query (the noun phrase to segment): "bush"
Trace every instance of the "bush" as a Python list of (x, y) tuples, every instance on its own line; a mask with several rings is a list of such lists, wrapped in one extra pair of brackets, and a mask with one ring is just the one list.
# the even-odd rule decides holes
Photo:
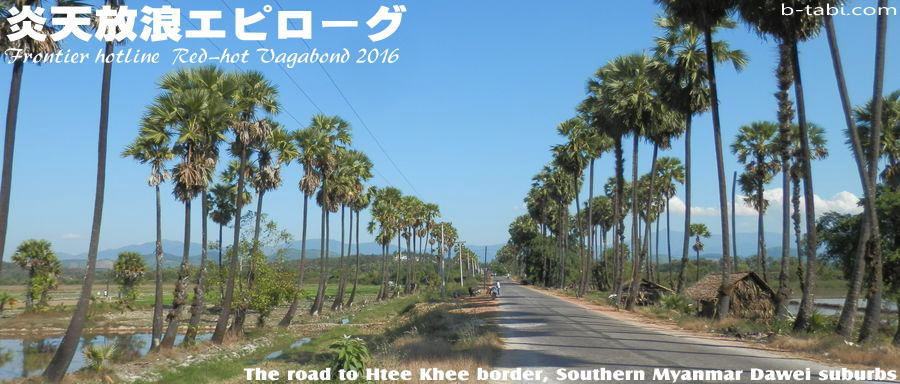
[(353, 370), (359, 372), (363, 371), (370, 358), (368, 348), (362, 339), (345, 335), (343, 338), (333, 343), (330, 348), (336, 353), (330, 364), (331, 368), (335, 371), (341, 371), (339, 370), (349, 371)]
[(662, 296), (660, 299), (659, 306), (668, 311), (674, 311), (681, 314), (692, 314), (694, 311), (694, 306), (690, 299), (685, 296), (674, 294)]

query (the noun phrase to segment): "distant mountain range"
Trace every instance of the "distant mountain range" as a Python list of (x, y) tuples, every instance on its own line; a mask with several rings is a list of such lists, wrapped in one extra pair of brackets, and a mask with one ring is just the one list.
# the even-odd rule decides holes
[[(110, 268), (120, 253), (125, 252), (136, 252), (144, 256), (147, 265), (155, 265), (155, 242), (147, 242), (98, 251), (98, 257), (97, 268), (104, 269)], [(181, 262), (184, 243), (180, 241), (164, 239), (162, 243), (163, 249), (163, 266), (168, 267), (178, 266)], [(64, 268), (82, 268), (87, 257), (87, 253), (73, 254), (57, 252), (57, 255)], [(300, 255), (301, 242), (297, 240), (279, 249), (284, 249), (285, 255), (288, 260), (299, 259)], [(306, 244), (307, 258), (314, 259), (319, 258), (321, 239), (308, 239)], [(359, 243), (360, 254), (381, 254), (381, 246), (373, 242)], [(201, 243), (191, 243), (189, 250), (191, 264), (199, 264), (201, 249)], [(329, 256), (336, 256), (340, 254), (340, 241), (331, 239), (328, 246)], [(487, 261), (493, 260), (497, 251), (501, 248), (503, 244), (487, 246)], [(272, 257), (278, 249), (274, 247), (264, 247), (263, 252)], [(218, 255), (218, 250), (209, 250), (208, 259), (217, 261)], [(483, 257), (485, 246), (470, 246), (474, 251)], [(390, 248), (391, 252), (397, 250), (395, 245)], [(356, 250), (357, 245), (353, 244), (352, 251)], [(405, 251), (405, 241), (402, 247)]]

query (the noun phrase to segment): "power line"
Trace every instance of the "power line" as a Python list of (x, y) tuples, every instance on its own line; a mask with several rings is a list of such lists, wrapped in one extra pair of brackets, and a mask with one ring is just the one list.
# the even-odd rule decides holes
[[(374, 133), (368, 126), (365, 121), (354, 106), (322, 63), (318, 61), (318, 65), (343, 100), (348, 106), (352, 112), (373, 140), (377, 146), (404, 180), (413, 190), (416, 195), (420, 195), (420, 194), (415, 187), (402, 171), (383, 146)], [(306, 47), (308, 52), (311, 52), (312, 48), (306, 39), (300, 39)], [(273, 0), (280, 10), (284, 10), (284, 7), (281, 5), (279, 0)]]
[[(323, 110), (315, 102), (310, 95), (288, 71), (279, 63), (278, 68), (288, 77), (291, 82), (319, 113), (324, 114)], [(304, 125), (296, 116), (286, 109), (281, 109), (285, 113), (301, 127)], [(372, 166), (372, 170), (389, 185), (394, 185), (376, 168)], [(224, 50), (210, 38), (205, 39), (222, 54)], [(232, 14), (234, 17), (234, 12), (224, 0), (220, 0), (223, 4)], [(186, 18), (193, 28), (198, 29), (198, 26), (190, 18)], [(243, 72), (243, 68), (236, 62), (231, 62), (237, 69)], [(175, 7), (171, 0), (165, 0), (170, 6)], [(263, 48), (266, 48), (259, 41), (255, 41)]]

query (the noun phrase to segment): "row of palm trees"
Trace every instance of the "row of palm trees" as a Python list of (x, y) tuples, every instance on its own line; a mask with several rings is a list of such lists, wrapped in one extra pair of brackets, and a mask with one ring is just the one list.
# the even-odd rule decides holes
[[(553, 161), (533, 178), (533, 185), (525, 199), (529, 214), (545, 235), (549, 230), (556, 235), (559, 259), (557, 285), (565, 283), (565, 255), (573, 232), (578, 242), (579, 277), (576, 294), (584, 295), (595, 258), (596, 226), (613, 231), (611, 270), (616, 296), (621, 297), (627, 248), (633, 254), (630, 292), (637, 291), (643, 265), (649, 266), (650, 226), (673, 193), (682, 170), (670, 170), (661, 175), (658, 151), (669, 149), (673, 140), (684, 135), (685, 228), (681, 264), (676, 290), (683, 290), (691, 232), (691, 129), (693, 117), (709, 110), (712, 116), (723, 252), (717, 317), (728, 315), (731, 295), (726, 277), (734, 267), (719, 106), (716, 64), (729, 63), (739, 72), (749, 61), (744, 53), (713, 37), (721, 30), (733, 28), (738, 24), (730, 17), (737, 16), (764, 39), (772, 39), (779, 45), (779, 62), (776, 70), (778, 111), (778, 123), (758, 122), (741, 128), (731, 148), (745, 168), (739, 183), (748, 203), (759, 212), (759, 266), (766, 268), (762, 218), (768, 203), (762, 195), (765, 186), (780, 172), (783, 176), (783, 230), (779, 296), (782, 302), (787, 299), (787, 262), (790, 245), (791, 203), (802, 277), (802, 301), (793, 327), (797, 330), (807, 330), (816, 283), (817, 239), (811, 161), (827, 156), (823, 129), (809, 122), (806, 114), (798, 44), (817, 36), (824, 29), (828, 38), (851, 145), (865, 194), (864, 238), (855, 259), (859, 267), (852, 280), (839, 330), (848, 337), (853, 327), (856, 300), (862, 282), (866, 282), (868, 303), (860, 340), (870, 339), (878, 323), (882, 280), (882, 260), (879, 240), (877, 216), (873, 206), (882, 139), (884, 36), (887, 20), (885, 15), (877, 16), (874, 91), (864, 139), (852, 114), (839, 53), (834, 23), (831, 17), (797, 13), (786, 17), (775, 11), (783, 4), (799, 8), (825, 6), (824, 1), (810, 0), (778, 1), (754, 0), (657, 0), (665, 14), (656, 21), (664, 34), (654, 39), (653, 55), (643, 53), (620, 56), (609, 61), (588, 80), (586, 99), (576, 108), (577, 116), (560, 124), (556, 129), (567, 141), (552, 148)], [(615, 157), (614, 177), (606, 190), (612, 206), (610, 217), (594, 219), (594, 161), (611, 150)], [(574, 201), (576, 218), (581, 216), (579, 199), (583, 174), (588, 170), (587, 220), (579, 221), (581, 230), (571, 232), (568, 205)], [(649, 174), (638, 179), (639, 142), (646, 141), (653, 147)], [(625, 181), (624, 141), (629, 135), (632, 140), (631, 186)], [(631, 212), (630, 240), (626, 249), (624, 218)], [(635, 295), (629, 295), (624, 306), (633, 308)], [(549, 283), (545, 256), (542, 281)], [(805, 223), (805, 240), (801, 234), (801, 223)], [(879, 0), (879, 6), (887, 6), (887, 0)]]
[[(257, 207), (251, 254), (259, 252), (260, 215), (265, 194), (281, 185), (281, 167), (292, 162), (300, 164), (305, 171), (299, 186), (304, 197), (302, 241), (298, 287), (302, 287), (306, 254), (306, 231), (308, 200), (315, 195), (317, 203), (323, 207), (323, 228), (327, 228), (328, 216), (339, 208), (343, 219), (346, 208), (356, 215), (357, 263), (353, 287), (345, 304), (343, 297), (349, 280), (344, 270), (342, 245), (339, 293), (332, 308), (338, 309), (354, 301), (358, 279), (358, 240), (360, 212), (366, 209), (376, 189), (366, 189), (365, 184), (371, 177), (372, 162), (363, 154), (350, 148), (350, 124), (336, 116), (316, 115), (309, 127), (296, 132), (288, 131), (272, 118), (280, 109), (277, 88), (259, 72), (228, 73), (212, 66), (174, 71), (160, 79), (160, 92), (142, 118), (139, 135), (122, 154), (150, 167), (149, 183), (156, 195), (156, 282), (151, 345), (154, 350), (173, 346), (186, 309), (191, 275), (188, 261), (191, 232), (190, 214), (193, 200), (200, 197), (202, 217), (212, 219), (219, 227), (219, 264), (227, 269), (228, 275), (213, 341), (222, 342), (229, 330), (240, 334), (247, 309), (240, 306), (235, 308), (235, 283), (239, 279), (245, 290), (252, 290), (254, 282), (253, 264), (241, 277), (239, 249), (243, 206), (251, 201), (248, 185), (255, 191)], [(60, 382), (75, 353), (88, 313), (96, 265), (104, 199), (108, 120), (112, 62), (103, 64), (96, 191), (87, 267), (80, 297), (65, 335), (43, 375), (49, 382)], [(161, 186), (167, 179), (173, 182), (173, 194), (184, 206), (184, 248), (171, 310), (164, 317), (162, 298)], [(12, 58), (13, 70), (4, 141), (4, 156), (0, 181), (0, 249), (4, 249), (11, 185), (16, 123), (24, 60)], [(207, 273), (207, 221), (201, 220), (201, 266), (193, 276), (194, 293), (185, 341), (193, 343), (205, 304), (203, 288)], [(10, 29), (5, 23), (1, 29), (4, 55), (12, 48), (22, 49), (24, 56), (59, 52), (60, 47), (52, 38), (42, 41), (23, 39), (12, 42), (5, 38)], [(322, 246), (320, 283), (310, 313), (321, 312), (327, 280), (324, 263), (329, 251)], [(430, 236), (433, 221), (437, 214), (437, 207), (429, 204), (426, 218), (419, 217), (408, 227)], [(223, 145), (234, 159), (223, 172), (222, 183), (212, 183)], [(224, 266), (222, 258), (223, 228), (233, 221), (234, 242)], [(35, 0), (9, 0), (0, 4), (3, 13), (12, 8), (40, 7), (49, 1)], [(295, 315), (299, 299), (297, 294), (281, 325), (289, 325)], [(57, 0), (54, 4), (62, 6), (84, 5), (74, 0)], [(452, 243), (455, 232), (449, 223), (442, 223)], [(111, 41), (104, 44), (106, 56), (116, 49)], [(55, 32), (55, 26), (45, 25), (41, 32), (47, 34)], [(106, 0), (106, 5), (117, 8), (122, 1)]]

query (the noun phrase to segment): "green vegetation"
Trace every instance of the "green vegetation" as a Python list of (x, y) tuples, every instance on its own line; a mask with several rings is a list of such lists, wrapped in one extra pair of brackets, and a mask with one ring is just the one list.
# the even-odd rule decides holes
[(28, 278), (25, 295), (25, 310), (29, 312), (38, 309), (45, 309), (49, 303), (49, 293), (58, 287), (58, 277), (61, 267), (59, 261), (51, 248), (50, 242), (43, 240), (32, 240), (25, 241), (17, 247), (12, 259), (20, 267), (28, 271)]

